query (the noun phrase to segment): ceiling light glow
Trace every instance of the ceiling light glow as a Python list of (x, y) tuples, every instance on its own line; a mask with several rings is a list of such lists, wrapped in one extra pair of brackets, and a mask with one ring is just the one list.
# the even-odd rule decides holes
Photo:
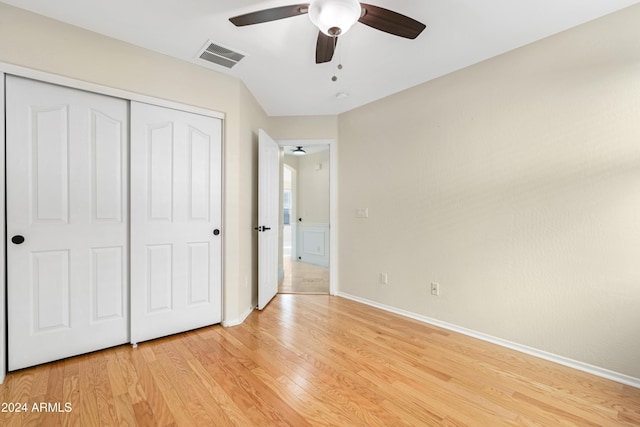
[(362, 11), (360, 4), (357, 0), (315, 0), (310, 3), (308, 14), (312, 23), (320, 29), (324, 34), (333, 37), (345, 34), (351, 27), (360, 18)]

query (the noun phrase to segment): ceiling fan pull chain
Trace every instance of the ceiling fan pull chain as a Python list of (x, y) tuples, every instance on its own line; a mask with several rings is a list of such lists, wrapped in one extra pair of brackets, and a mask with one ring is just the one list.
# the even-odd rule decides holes
[(338, 71), (342, 70), (343, 68), (341, 56), (341, 49), (338, 53), (337, 48), (337, 38), (334, 38), (334, 57), (336, 56), (335, 54), (337, 51), (337, 63), (334, 70), (334, 75), (333, 75), (331, 80), (334, 82), (338, 80), (337, 73), (338, 75)]
[(342, 65), (341, 52), (342, 48), (341, 47), (339, 52), (337, 49), (338, 49), (337, 44), (337, 39), (335, 39), (334, 42), (334, 56), (336, 52), (337, 54), (337, 69), (340, 70), (342, 69)]
[[(335, 37), (333, 37), (333, 48), (334, 56), (335, 58), (335, 54), (337, 47), (337, 38)], [(333, 82), (337, 81), (337, 68), (338, 67), (334, 68), (334, 73), (331, 79)]]

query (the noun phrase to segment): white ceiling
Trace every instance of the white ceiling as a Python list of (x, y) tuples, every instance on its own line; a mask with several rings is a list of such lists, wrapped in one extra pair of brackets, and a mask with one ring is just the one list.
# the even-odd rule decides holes
[[(227, 20), (231, 17), (258, 10), (297, 3), (285, 0), (54, 0), (1, 0), (6, 3), (237, 77), (243, 81), (267, 113), (272, 116), (338, 114), (521, 46), (639, 2), (635, 0), (370, 0), (368, 3), (396, 11), (426, 24), (426, 30), (414, 41), (386, 34), (358, 23), (340, 39), (333, 63), (315, 65), (315, 47), (317, 31), (306, 15), (245, 27), (236, 27)], [(247, 57), (230, 70), (195, 59), (208, 40), (245, 53)], [(347, 99), (335, 99), (338, 92), (349, 93)], [(337, 59), (343, 64), (343, 70), (336, 71)], [(339, 77), (335, 83), (330, 80), (335, 73)]]

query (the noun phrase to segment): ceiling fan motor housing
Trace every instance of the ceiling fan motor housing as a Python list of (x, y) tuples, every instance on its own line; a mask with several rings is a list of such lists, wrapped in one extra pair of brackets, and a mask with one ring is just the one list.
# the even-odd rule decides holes
[(273, 21), (308, 14), (312, 23), (319, 29), (316, 47), (316, 63), (320, 64), (332, 61), (339, 36), (344, 34), (358, 21), (367, 26), (389, 34), (414, 40), (425, 29), (425, 25), (414, 19), (390, 10), (355, 0), (311, 0), (311, 3), (296, 4), (266, 9), (248, 13), (230, 18), (230, 22), (239, 27)]
[(324, 34), (332, 37), (336, 37), (347, 32), (354, 23), (360, 18), (362, 11), (360, 3), (356, 0), (315, 0), (310, 3), (308, 14), (312, 23), (320, 29)]

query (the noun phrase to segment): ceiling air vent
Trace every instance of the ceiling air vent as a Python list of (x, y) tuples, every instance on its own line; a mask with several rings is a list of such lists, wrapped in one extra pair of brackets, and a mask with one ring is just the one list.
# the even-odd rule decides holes
[(232, 68), (234, 66), (245, 57), (245, 55), (215, 43), (209, 41), (200, 52), (198, 57), (203, 60), (228, 68)]

